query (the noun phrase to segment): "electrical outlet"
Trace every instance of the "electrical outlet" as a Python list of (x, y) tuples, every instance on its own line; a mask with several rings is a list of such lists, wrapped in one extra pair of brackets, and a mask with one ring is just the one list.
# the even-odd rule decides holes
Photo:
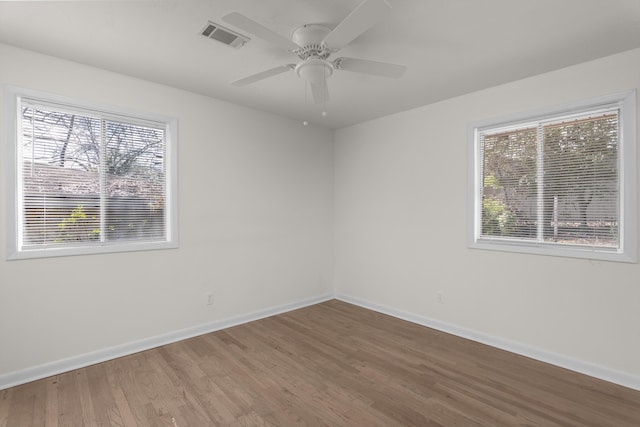
[(213, 305), (214, 301), (214, 297), (212, 293), (208, 293), (207, 296), (206, 305)]
[(444, 304), (444, 292), (442, 291), (438, 291), (436, 294), (437, 302), (441, 304)]

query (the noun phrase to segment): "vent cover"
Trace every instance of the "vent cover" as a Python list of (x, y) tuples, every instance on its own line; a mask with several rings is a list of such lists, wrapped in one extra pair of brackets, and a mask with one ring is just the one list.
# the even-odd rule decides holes
[(237, 49), (245, 45), (250, 39), (247, 37), (236, 32), (230, 30), (208, 20), (208, 22), (201, 32), (201, 35)]

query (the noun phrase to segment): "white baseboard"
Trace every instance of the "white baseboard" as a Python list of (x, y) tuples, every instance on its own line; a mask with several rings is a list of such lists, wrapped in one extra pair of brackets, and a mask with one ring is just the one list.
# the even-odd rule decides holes
[(377, 304), (345, 295), (326, 294), (321, 296), (265, 309), (248, 314), (204, 324), (84, 354), (5, 374), (0, 375), (0, 390), (76, 369), (190, 338), (212, 332), (312, 305), (336, 298), (342, 301), (408, 321), (528, 357), (574, 371), (640, 391), (640, 377), (566, 356), (542, 350), (498, 337)]
[(501, 349), (567, 369), (640, 391), (640, 376), (622, 372), (563, 355), (550, 352), (480, 332), (392, 308), (345, 295), (338, 294), (334, 297), (339, 300), (414, 323)]
[(146, 350), (212, 332), (294, 310), (333, 299), (334, 294), (327, 294), (295, 302), (268, 308), (244, 315), (199, 325), (184, 329), (92, 352), (0, 375), (0, 390), (76, 369)]

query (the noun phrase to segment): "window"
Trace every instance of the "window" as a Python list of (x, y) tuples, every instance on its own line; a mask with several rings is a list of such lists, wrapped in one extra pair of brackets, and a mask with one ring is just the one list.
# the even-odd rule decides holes
[(167, 248), (177, 247), (175, 150), (176, 142), (176, 120), (104, 108), (58, 97), (7, 86), (4, 90), (6, 135), (9, 178), (8, 183), (9, 234), (8, 258), (12, 259)]
[(626, 94), (611, 96), (589, 102), (509, 120), (479, 123), (470, 127), (469, 146), (469, 216), (468, 237), (469, 247), (604, 260), (636, 262), (636, 109), (636, 91)]

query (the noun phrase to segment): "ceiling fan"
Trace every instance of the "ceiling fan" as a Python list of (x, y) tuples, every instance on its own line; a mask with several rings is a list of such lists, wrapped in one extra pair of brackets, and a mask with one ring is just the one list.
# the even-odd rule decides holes
[(391, 8), (384, 0), (364, 0), (333, 29), (319, 24), (307, 24), (294, 29), (290, 40), (237, 12), (233, 12), (221, 18), (226, 22), (240, 29), (297, 55), (302, 61), (296, 64), (286, 64), (231, 82), (234, 86), (243, 86), (289, 71), (293, 70), (310, 85), (312, 96), (315, 103), (326, 103), (329, 99), (327, 80), (336, 69), (392, 78), (400, 78), (406, 71), (406, 66), (355, 58), (340, 57), (330, 61), (329, 56), (343, 48), (386, 16)]

